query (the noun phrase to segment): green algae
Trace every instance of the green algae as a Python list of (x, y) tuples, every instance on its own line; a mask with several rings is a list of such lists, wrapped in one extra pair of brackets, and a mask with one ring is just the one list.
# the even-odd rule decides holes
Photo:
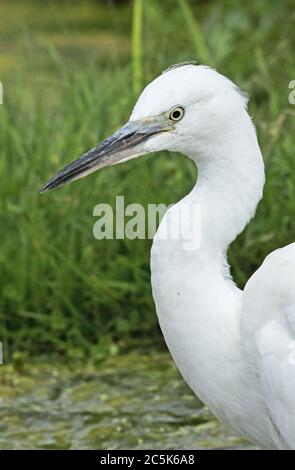
[(5, 365), (0, 367), (0, 449), (174, 449), (239, 448), (251, 448), (250, 444), (234, 436), (214, 419), (191, 392), (180, 376), (168, 355), (164, 353), (142, 354), (133, 353), (128, 355), (113, 357), (97, 364), (67, 364), (38, 363), (26, 364), (20, 371), (11, 365)]

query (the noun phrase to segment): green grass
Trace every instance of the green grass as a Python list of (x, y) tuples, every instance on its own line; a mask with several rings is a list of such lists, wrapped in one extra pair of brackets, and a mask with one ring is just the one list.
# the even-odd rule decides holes
[[(9, 19), (9, 28), (1, 30), (3, 49), (0, 59), (0, 71), (4, 84), (4, 103), (0, 108), (0, 219), (1, 223), (0, 276), (0, 336), (6, 353), (41, 354), (58, 353), (68, 357), (92, 356), (99, 357), (144, 341), (158, 343), (162, 341), (157, 324), (150, 288), (149, 257), (150, 241), (136, 240), (97, 241), (92, 236), (94, 206), (101, 201), (114, 205), (116, 195), (125, 195), (126, 202), (155, 203), (174, 203), (186, 194), (195, 181), (196, 172), (190, 161), (179, 155), (157, 154), (105, 170), (57, 191), (40, 196), (38, 191), (42, 183), (59, 168), (98, 142), (127, 120), (135, 101), (130, 37), (132, 17), (131, 6), (88, 1), (87, 8), (77, 4), (48, 2), (38, 11), (39, 2), (16, 2), (14, 17), (4, 1), (0, 8), (0, 13)], [(136, 62), (137, 84), (143, 79), (146, 83), (172, 63), (196, 57), (197, 43), (212, 65), (232, 79), (251, 94), (250, 110), (256, 125), (266, 164), (267, 180), (264, 197), (254, 220), (229, 250), (236, 280), (241, 285), (260, 264), (267, 253), (295, 239), (295, 187), (294, 128), (295, 108), (288, 103), (288, 83), (295, 78), (294, 53), (294, 13), (291, 0), (272, 5), (266, 0), (246, 3), (241, 1), (193, 1), (188, 23), (180, 8), (187, 2), (168, 0), (164, 3), (150, 0), (143, 13), (141, 62)], [(193, 37), (194, 20), (198, 30)], [(97, 46), (102, 41), (103, 54)], [(169, 16), (165, 12), (168, 4), (170, 8)], [(102, 38), (118, 38), (106, 42)], [(22, 23), (21, 33), (16, 27)]]

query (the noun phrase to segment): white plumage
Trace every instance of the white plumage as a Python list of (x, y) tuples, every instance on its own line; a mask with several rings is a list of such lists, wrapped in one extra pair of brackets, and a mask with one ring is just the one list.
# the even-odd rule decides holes
[(198, 182), (189, 195), (167, 212), (158, 231), (174, 223), (174, 213), (181, 205), (192, 206), (199, 203), (202, 210), (202, 243), (197, 251), (184, 251), (183, 240), (162, 240), (157, 234), (152, 247), (151, 264), (153, 293), (160, 324), (170, 351), (182, 375), (193, 390), (217, 417), (258, 445), (269, 448), (295, 448), (295, 362), (292, 358), (295, 336), (295, 243), (270, 255), (246, 285), (244, 292), (240, 291), (228, 275), (226, 256), (227, 247), (241, 231), (255, 212), (256, 206), (261, 198), (264, 181), (264, 167), (254, 128), (246, 110), (246, 99), (230, 81), (209, 68), (190, 65), (170, 70), (150, 84), (142, 94), (132, 115), (132, 119), (160, 113), (176, 104), (182, 105), (186, 112), (173, 137), (168, 133), (147, 142), (148, 152), (159, 149), (178, 150), (195, 161), (199, 170)]
[[(151, 256), (152, 288), (159, 322), (169, 349), (182, 375), (195, 393), (219, 419), (261, 447), (295, 450), (295, 243), (271, 254), (249, 281), (243, 291), (237, 288), (230, 276), (226, 256), (228, 246), (244, 228), (254, 214), (262, 194), (264, 182), (264, 166), (254, 127), (247, 111), (247, 99), (232, 82), (208, 67), (191, 65), (184, 65), (167, 71), (147, 86), (141, 95), (127, 124), (110, 138), (61, 171), (43, 187), (42, 192), (80, 177), (104, 166), (151, 152), (162, 150), (178, 151), (192, 159), (198, 167), (198, 180), (190, 194), (167, 211), (154, 239)], [(189, 232), (190, 219), (196, 205), (201, 208), (201, 221), (193, 236), (200, 242), (198, 249), (185, 249), (184, 241), (189, 234), (182, 230), (179, 237), (166, 238), (163, 234), (177, 231), (180, 209), (186, 216), (185, 230)]]

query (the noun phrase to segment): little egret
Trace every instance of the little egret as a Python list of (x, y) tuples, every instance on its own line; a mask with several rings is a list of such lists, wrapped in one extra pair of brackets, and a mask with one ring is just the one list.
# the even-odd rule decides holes
[[(189, 64), (180, 64), (169, 69), (148, 85), (139, 97), (128, 123), (110, 137), (61, 170), (42, 187), (42, 192), (79, 178), (100, 168), (152, 152), (164, 150), (181, 152), (193, 160), (198, 167), (198, 181), (190, 193), (167, 211), (154, 238), (151, 255), (152, 290), (159, 322), (168, 347), (181, 374), (194, 392), (220, 420), (256, 444), (264, 448), (295, 449), (295, 242), (269, 255), (255, 274), (251, 277), (242, 292), (231, 279), (226, 257), (227, 248), (254, 215), (258, 203), (262, 197), (264, 182), (264, 165), (254, 126), (247, 112), (247, 99), (230, 80), (208, 67)], [(184, 209), (188, 219), (196, 204), (201, 208), (200, 241), (197, 249), (187, 250), (183, 242), (187, 234), (181, 231), (179, 238), (161, 236), (179, 223), (179, 209)]]

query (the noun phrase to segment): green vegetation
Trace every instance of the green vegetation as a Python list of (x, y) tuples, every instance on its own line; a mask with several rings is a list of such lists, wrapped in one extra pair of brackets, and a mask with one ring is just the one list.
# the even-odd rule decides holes
[(38, 190), (45, 180), (67, 162), (78, 156), (127, 120), (136, 99), (135, 93), (142, 81), (146, 83), (171, 64), (188, 59), (205, 60), (251, 94), (250, 111), (256, 124), (266, 164), (267, 178), (264, 199), (253, 222), (232, 246), (230, 256), (235, 276), (240, 286), (259, 265), (267, 253), (295, 239), (295, 186), (294, 129), (295, 107), (288, 103), (289, 82), (295, 79), (294, 51), (295, 41), (293, 1), (272, 2), (265, 0), (246, 2), (236, 0), (187, 2), (174, 0), (142, 2), (143, 11), (133, 15), (130, 2), (60, 1), (6, 1), (0, 3), (0, 78), (4, 85), (4, 104), (0, 106), (0, 218), (1, 222), (0, 275), (0, 335), (6, 354), (19, 359), (28, 355), (60, 354), (69, 358), (91, 357), (96, 358), (128, 348), (134, 344), (162, 344), (150, 291), (149, 255), (150, 241), (135, 240), (96, 241), (92, 234), (94, 206), (101, 201), (115, 205), (115, 195), (124, 195), (127, 203), (172, 203), (184, 196), (195, 182), (196, 170), (186, 158), (179, 155), (157, 154), (105, 170), (57, 191), (40, 196)]

